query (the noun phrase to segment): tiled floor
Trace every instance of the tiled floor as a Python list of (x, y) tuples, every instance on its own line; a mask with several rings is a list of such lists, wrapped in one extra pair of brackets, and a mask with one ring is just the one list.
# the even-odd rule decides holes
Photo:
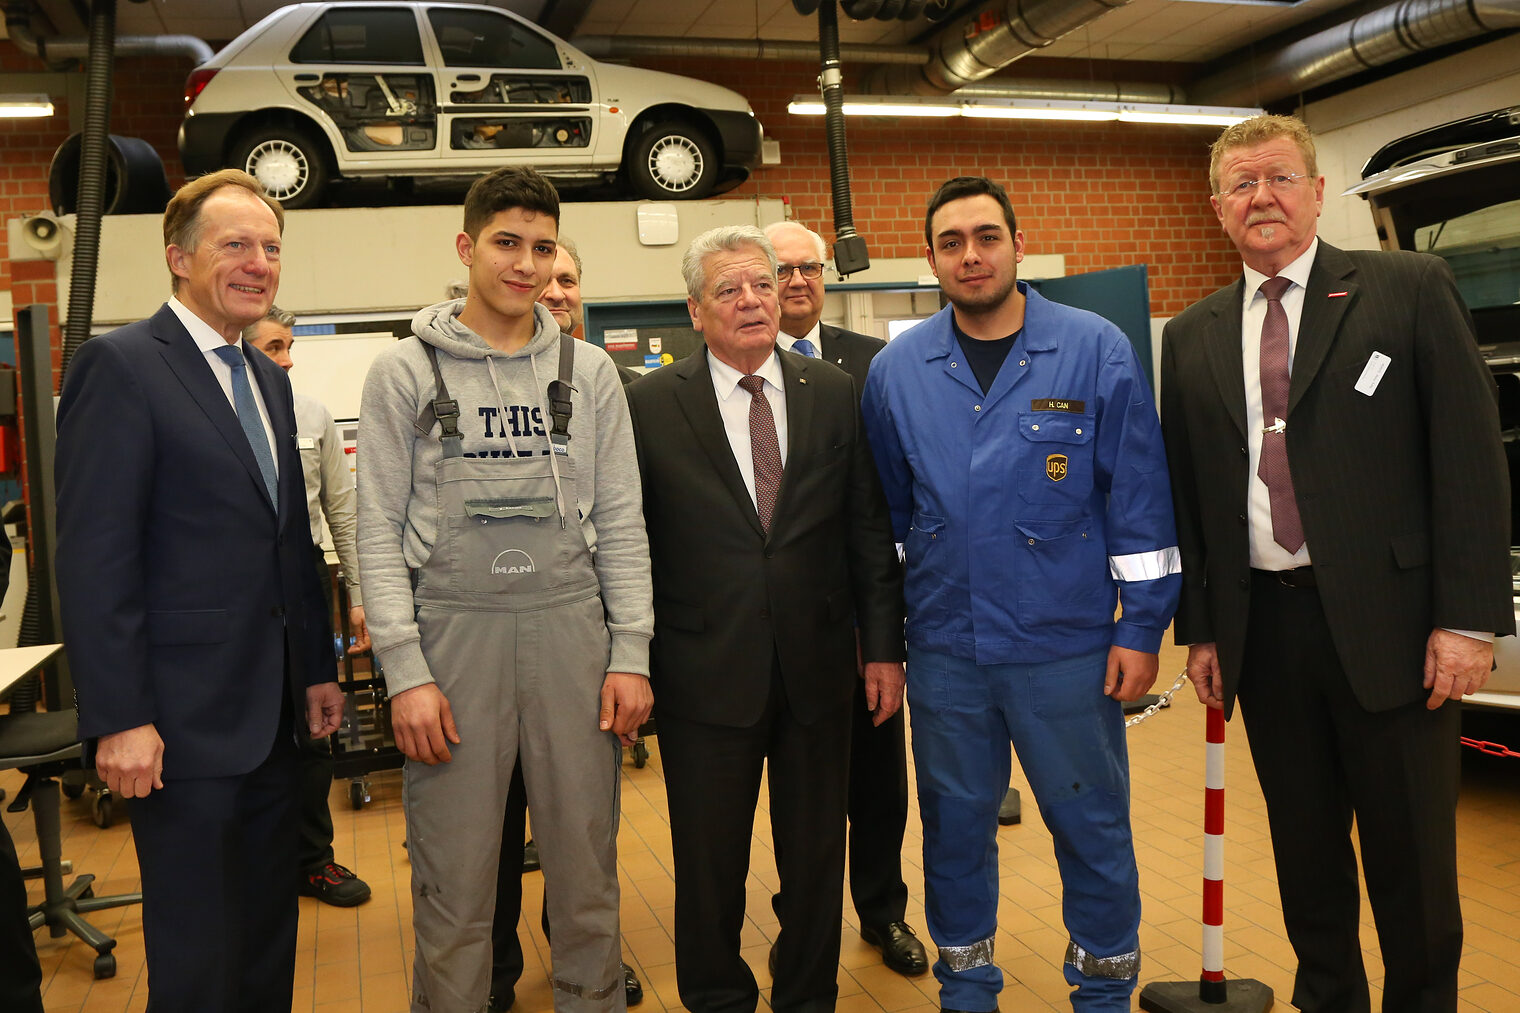
[[(340, 910), (302, 899), (295, 1010), (317, 1013), (405, 1011), (412, 945), (408, 877), (398, 775), (375, 775), (373, 803), (354, 813), (343, 783), (333, 789), (338, 858), (371, 882), (375, 897), (358, 909)], [(1144, 899), (1142, 982), (1197, 979), (1204, 711), (1185, 687), (1173, 707), (1128, 731), (1133, 775), (1134, 823)], [(1467, 753), (1460, 818), (1460, 858), (1467, 931), (1460, 1009), (1466, 1013), (1515, 1013), (1520, 1005), (1520, 761)], [(1060, 922), (1059, 883), (1046, 832), (1026, 792), (1025, 823), (999, 831), (1003, 897), (996, 951), (1007, 980), (1000, 1007), (1006, 1011), (1068, 1010), (1060, 969), (1066, 938)], [(671, 936), (674, 893), (665, 800), (657, 738), (650, 763), (642, 770), (625, 761), (621, 851), (624, 956), (639, 969), (647, 986), (643, 1013), (678, 1008)], [(1227, 973), (1268, 983), (1286, 1010), (1294, 961), (1280, 922), (1263, 806), (1238, 721), (1227, 749)], [(92, 980), (92, 951), (80, 944), (38, 933), (48, 1013), (143, 1011), (146, 989), (138, 912), (130, 908), (100, 913), (93, 921), (118, 937), (118, 975), (102, 983)], [(884, 968), (848, 923), (842, 929), (839, 1008), (843, 1011), (927, 1011), (938, 1007), (933, 977), (909, 981)], [(136, 862), (125, 821), (102, 832), (93, 826), (84, 800), (64, 803), (64, 851), (76, 870), (97, 874), (97, 894), (127, 891), (137, 887)], [(777, 881), (763, 812), (755, 831), (744, 953), (765, 988), (767, 946), (777, 927), (768, 899)], [(529, 965), (518, 991), (520, 1013), (537, 1013), (553, 1006), (546, 973), (548, 951), (538, 927), (541, 875), (527, 876), (523, 928)], [(905, 873), (911, 892), (909, 920), (925, 936), (916, 804), (904, 849)], [(25, 864), (36, 864), (36, 849), (30, 814), (4, 814)], [(1370, 973), (1382, 975), (1370, 914), (1364, 911), (1363, 936)], [(1520, 719), (1505, 718), (1487, 735), (1520, 749)], [(1163, 672), (1181, 670), (1181, 652), (1163, 653)], [(21, 779), (8, 770), (0, 782), (13, 796)]]

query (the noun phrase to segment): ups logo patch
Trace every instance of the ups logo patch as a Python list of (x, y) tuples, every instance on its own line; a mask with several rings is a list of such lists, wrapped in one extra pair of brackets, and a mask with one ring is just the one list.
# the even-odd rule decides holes
[(1068, 459), (1066, 455), (1060, 454), (1050, 454), (1046, 460), (1046, 474), (1051, 481), (1058, 482), (1066, 478), (1068, 467)]

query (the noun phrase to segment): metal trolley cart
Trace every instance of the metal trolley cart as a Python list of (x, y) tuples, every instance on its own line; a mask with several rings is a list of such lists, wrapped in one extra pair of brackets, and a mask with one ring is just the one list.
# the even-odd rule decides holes
[(400, 769), (404, 758), (397, 748), (391, 730), (389, 702), (382, 673), (371, 653), (350, 654), (346, 651), (353, 639), (349, 621), (349, 600), (346, 586), (341, 579), (334, 579), (337, 605), (333, 628), (338, 631), (337, 644), (341, 659), (338, 664), (340, 685), (346, 697), (342, 724), (332, 737), (335, 779), (349, 779), (349, 799), (353, 809), (358, 810), (371, 798), (370, 774), (378, 770)]

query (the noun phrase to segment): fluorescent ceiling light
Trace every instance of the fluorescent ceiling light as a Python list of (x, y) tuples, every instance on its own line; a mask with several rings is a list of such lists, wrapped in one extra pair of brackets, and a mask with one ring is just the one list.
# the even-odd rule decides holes
[[(1109, 121), (1179, 125), (1202, 125), (1227, 126), (1260, 114), (1263, 110), (1254, 108), (1124, 103), (1093, 101), (1063, 101), (987, 98), (970, 101), (948, 99), (916, 99), (908, 97), (843, 96), (842, 113), (851, 116), (913, 117), (945, 117), (958, 116), (973, 118), (1102, 122)], [(788, 105), (788, 112), (797, 115), (823, 115), (827, 109), (820, 99), (799, 95)]]
[[(904, 98), (885, 100), (865, 96), (848, 98), (841, 104), (844, 115), (857, 116), (909, 117), (943, 118), (961, 115), (958, 106), (935, 101), (918, 102)], [(824, 115), (827, 110), (822, 100), (797, 98), (788, 105), (788, 112), (797, 115)]]
[(1040, 105), (966, 103), (961, 106), (960, 115), (973, 118), (1027, 119), (1040, 120), (1089, 121), (1112, 121), (1120, 117), (1117, 111), (1111, 109), (1089, 108), (1080, 103), (1047, 103)]
[(1117, 118), (1122, 122), (1171, 124), (1178, 125), (1202, 125), (1229, 126), (1260, 114), (1263, 110), (1248, 108), (1213, 107), (1166, 105), (1121, 105)]
[(46, 95), (0, 95), (0, 117), (14, 118), (27, 117), (51, 117), (54, 112), (54, 107)]

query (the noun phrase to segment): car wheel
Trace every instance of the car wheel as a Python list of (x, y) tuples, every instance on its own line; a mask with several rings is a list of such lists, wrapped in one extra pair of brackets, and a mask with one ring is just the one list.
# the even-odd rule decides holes
[(233, 166), (242, 169), (259, 180), (271, 196), (289, 210), (315, 206), (327, 184), (325, 153), (320, 144), (300, 130), (273, 128), (248, 134), (234, 150)]
[(629, 154), (627, 168), (634, 190), (641, 196), (653, 199), (700, 199), (711, 192), (717, 180), (718, 166), (712, 145), (702, 131), (685, 122), (665, 122), (654, 125), (637, 139)]

